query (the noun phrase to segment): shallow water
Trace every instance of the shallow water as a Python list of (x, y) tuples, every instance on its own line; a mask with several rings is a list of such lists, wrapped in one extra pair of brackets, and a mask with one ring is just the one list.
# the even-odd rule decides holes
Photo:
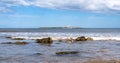
[[(7, 44), (0, 44), (0, 63), (83, 63), (83, 62), (88, 60), (89, 59), (100, 58), (108, 60), (113, 59), (115, 59), (120, 60), (120, 52), (119, 54), (120, 46), (120, 41), (92, 41), (80, 42), (74, 43), (58, 42), (54, 42), (53, 44), (49, 45), (35, 43), (35, 40), (23, 40), (21, 41), (25, 41), (29, 42), (29, 44), (23, 45)], [(81, 52), (79, 54), (75, 54), (63, 55), (62, 56), (54, 54), (57, 52), (59, 52), (60, 51), (77, 51)], [(14, 42), (17, 40), (10, 40)], [(20, 41), (22, 40), (18, 40), (16, 41)], [(41, 54), (38, 54), (39, 53)]]
[[(116, 29), (102, 30), (96, 30), (76, 29), (70, 30), (72, 29), (64, 30), (58, 30), (60, 29), (54, 30), (56, 29), (49, 31), (51, 30), (40, 30), (36, 32), (1, 32), (0, 33), (0, 63), (83, 63), (88, 60), (92, 59), (101, 58), (106, 60), (117, 59), (115, 60), (120, 60), (120, 29)], [(61, 42), (54, 41), (53, 44), (50, 45), (42, 44), (35, 43), (35, 40), (32, 39), (35, 39), (45, 37), (49, 37), (49, 36), (53, 38), (53, 39), (57, 39), (57, 37), (62, 38), (75, 38), (79, 36), (94, 37), (96, 37), (93, 39), (98, 39), (100, 40), (95, 40), (93, 41), (77, 42), (73, 43)], [(56, 55), (56, 52), (60, 52), (61, 51), (78, 51), (81, 53), (76, 54), (60, 55)], [(1, 44), (1, 43), (8, 42), (15, 42), (18, 41), (24, 41), (30, 43), (25, 45), (7, 44)], [(9, 38), (5, 38), (8, 36), (17, 37), (22, 37), (27, 39), (25, 40), (13, 40)], [(100, 39), (102, 36), (103, 39), (101, 39)], [(99, 38), (96, 38), (97, 37)]]

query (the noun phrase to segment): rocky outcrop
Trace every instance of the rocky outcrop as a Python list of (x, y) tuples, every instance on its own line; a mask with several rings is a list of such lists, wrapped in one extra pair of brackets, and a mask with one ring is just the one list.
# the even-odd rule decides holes
[(87, 39), (83, 36), (79, 37), (78, 37), (74, 40), (77, 41), (87, 41)]
[(71, 38), (61, 39), (63, 38), (58, 39), (58, 42), (62, 42), (73, 43), (77, 41), (93, 41), (93, 38), (91, 37), (79, 36), (81, 37), (77, 37), (76, 39)]
[(52, 44), (53, 42), (52, 38), (50, 37), (46, 38), (38, 39), (37, 38), (36, 43), (41, 43), (48, 44)]
[(76, 51), (64, 51), (60, 52), (56, 52), (57, 55), (61, 55), (72, 54), (78, 54), (80, 52)]
[(29, 44), (26, 42), (14, 42), (16, 43), (10, 42), (6, 42), (1, 44), (11, 44), (22, 45)]
[(74, 40), (77, 41), (93, 41), (93, 38), (89, 37), (86, 38), (85, 36), (80, 36), (82, 37), (78, 37)]

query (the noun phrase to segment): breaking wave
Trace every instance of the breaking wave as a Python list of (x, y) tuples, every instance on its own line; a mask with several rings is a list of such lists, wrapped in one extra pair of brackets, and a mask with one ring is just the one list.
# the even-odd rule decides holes
[(1, 32), (0, 35), (3, 36), (10, 36), (14, 38), (19, 38), (32, 39), (38, 39), (46, 37), (51, 37), (54, 39), (52, 40), (57, 40), (61, 38), (61, 39), (72, 38), (74, 39), (80, 36), (91, 37), (95, 40), (120, 40), (120, 33), (111, 33), (113, 32), (109, 33), (92, 33), (94, 32), (90, 33), (85, 33), (81, 32), (83, 33), (79, 32), (78, 33), (74, 32), (69, 33), (67, 32), (54, 32), (56, 33), (52, 32)]

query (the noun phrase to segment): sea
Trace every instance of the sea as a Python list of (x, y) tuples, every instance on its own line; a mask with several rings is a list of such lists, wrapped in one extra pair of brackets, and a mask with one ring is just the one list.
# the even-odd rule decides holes
[[(111, 60), (115, 59), (116, 60), (120, 60), (120, 29), (118, 28), (1, 28), (0, 31), (0, 63), (83, 63), (86, 61), (94, 59), (98, 59)], [(67, 39), (72, 38), (74, 39), (81, 36), (89, 37), (93, 38), (93, 41), (86, 41), (76, 42), (70, 43), (62, 41), (62, 42), (57, 41), (57, 40), (62, 39)], [(40, 39), (45, 38), (47, 37), (51, 37), (54, 41), (52, 44), (48, 45), (44, 44), (40, 44), (36, 43), (36, 39)], [(77, 54), (57, 55), (56, 52), (60, 52), (62, 51), (79, 51), (79, 53)], [(11, 42), (19, 42), (17, 41), (21, 42), (22, 41), (30, 43), (28, 44), (23, 45), (9, 44), (4, 44), (2, 43)], [(7, 37), (18, 38), (23, 38), (26, 40), (13, 40), (9, 38), (5, 38)]]

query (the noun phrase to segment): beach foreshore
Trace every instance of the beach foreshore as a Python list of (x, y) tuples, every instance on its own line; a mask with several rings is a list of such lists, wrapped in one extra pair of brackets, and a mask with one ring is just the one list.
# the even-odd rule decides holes
[[(60, 30), (54, 29), (56, 30), (51, 29), (53, 30), (48, 30), (51, 32), (46, 32), (46, 30), (39, 30), (43, 32), (10, 32), (8, 31), (4, 32), (0, 32), (0, 63), (120, 63), (119, 61), (120, 59), (120, 34), (117, 30), (117, 32), (113, 32), (113, 30), (109, 32), (110, 31), (99, 31), (95, 29), (95, 31), (85, 30), (84, 32), (84, 29), (70, 29), (69, 31), (65, 30)], [(57, 32), (55, 31), (57, 30)]]

